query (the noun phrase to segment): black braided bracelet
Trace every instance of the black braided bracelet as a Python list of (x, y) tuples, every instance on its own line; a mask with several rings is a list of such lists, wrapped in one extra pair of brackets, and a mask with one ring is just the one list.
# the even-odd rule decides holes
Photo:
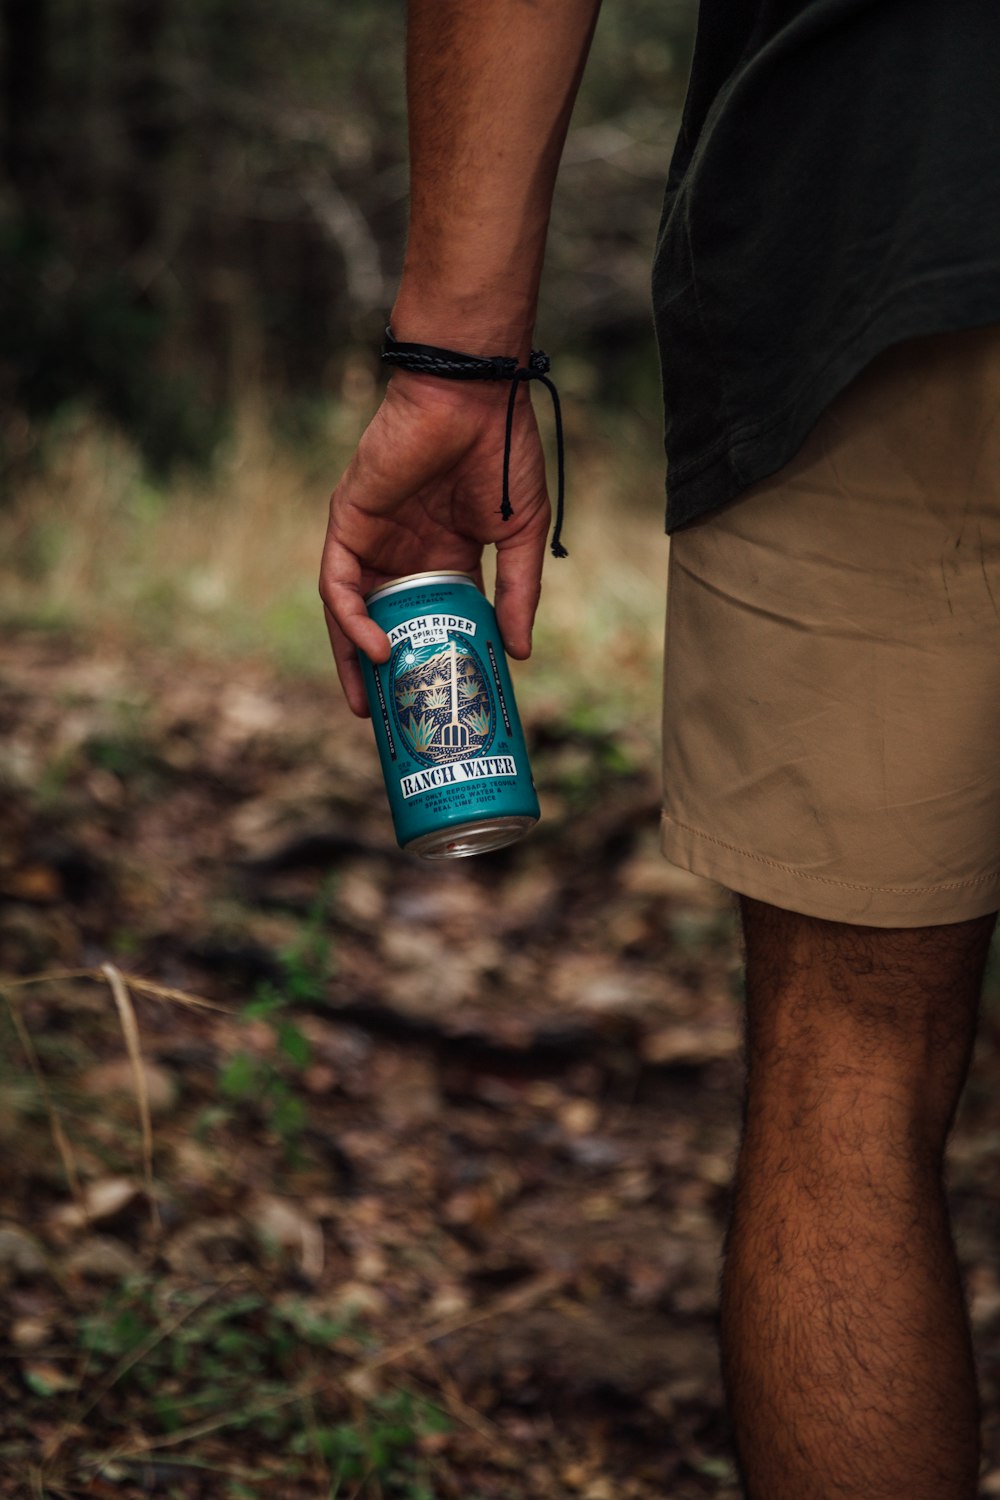
[(556, 433), (558, 485), (557, 489), (556, 518), (551, 544), (552, 556), (563, 557), (569, 555), (560, 540), (564, 517), (564, 443), (560, 402), (555, 385), (548, 377), (550, 363), (548, 355), (532, 349), (527, 366), (520, 366), (516, 358), (505, 356), (478, 356), (419, 343), (397, 341), (387, 326), (381, 353), (382, 362), (393, 367), (448, 379), (473, 381), (510, 380), (511, 388), (507, 408), (503, 465), (501, 515), (506, 522), (513, 514), (510, 496), (509, 472), (512, 432), (517, 388), (522, 383), (538, 379), (548, 390), (552, 399)]

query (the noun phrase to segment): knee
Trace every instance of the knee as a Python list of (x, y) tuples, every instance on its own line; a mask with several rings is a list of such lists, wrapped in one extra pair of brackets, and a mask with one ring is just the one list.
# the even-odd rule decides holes
[(995, 917), (929, 928), (877, 929), (823, 921), (742, 898), (746, 958), (748, 1061), (752, 1088), (764, 1089), (773, 1103), (818, 1122), (849, 1121), (851, 1109), (858, 1113), (858, 1124), (887, 1117), (925, 1122), (935, 1137), (949, 1126), (970, 1062), (982, 976)]

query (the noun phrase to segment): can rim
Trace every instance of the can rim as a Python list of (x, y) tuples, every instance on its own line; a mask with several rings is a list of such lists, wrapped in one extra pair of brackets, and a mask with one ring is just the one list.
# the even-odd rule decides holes
[(411, 584), (422, 582), (426, 583), (432, 580), (451, 581), (460, 580), (478, 590), (477, 582), (470, 573), (460, 570), (452, 570), (434, 569), (401, 576), (375, 588), (363, 596), (366, 605), (378, 597)]

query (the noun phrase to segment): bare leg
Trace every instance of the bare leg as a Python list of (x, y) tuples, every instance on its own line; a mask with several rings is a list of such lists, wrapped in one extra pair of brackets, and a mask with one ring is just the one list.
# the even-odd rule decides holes
[(747, 961), (748, 1077), (745, 1122), (722, 1287), (722, 1355), (729, 1408), (748, 1500), (974, 1500), (977, 1491), (979, 1414), (970, 1336), (941, 1179), (943, 1150), (971, 1058), (983, 968), (995, 917), (918, 929), (878, 929), (821, 921), (741, 898)]

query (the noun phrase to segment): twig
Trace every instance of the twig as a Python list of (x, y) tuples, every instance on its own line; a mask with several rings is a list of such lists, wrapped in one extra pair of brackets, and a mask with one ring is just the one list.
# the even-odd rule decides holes
[[(217, 1464), (179, 1455), (167, 1461), (173, 1467), (184, 1468), (246, 1480), (263, 1481), (269, 1477), (267, 1473), (242, 1467), (221, 1466)], [(122, 1464), (128, 1468), (138, 1468), (146, 1462), (139, 1454), (116, 1453), (112, 1456), (105, 1455), (98, 1461), (102, 1464)]]
[(347, 1390), (347, 1398), (351, 1408), (356, 1426), (360, 1429), (368, 1452), (369, 1462), (349, 1500), (359, 1500), (370, 1478), (374, 1492), (373, 1500), (382, 1500), (382, 1490), (375, 1457), (371, 1455), (371, 1440), (366, 1408), (353, 1391)]
[(368, 1478), (372, 1476), (375, 1472), (374, 1464), (370, 1464), (366, 1470), (362, 1474), (358, 1484), (347, 1498), (347, 1500), (358, 1500), (361, 1495)]
[(60, 982), (82, 978), (92, 978), (96, 977), (94, 969), (81, 969), (41, 972), (26, 976), (0, 976), (0, 984), (5, 990), (24, 986), (28, 986), (48, 981)]
[[(200, 1298), (179, 1312), (165, 1324), (160, 1324), (137, 1345), (121, 1358), (97, 1388), (86, 1405), (76, 1411), (66, 1427), (77, 1427), (113, 1387), (129, 1370), (169, 1336), (183, 1323), (240, 1277), (235, 1275), (212, 1287)], [(65, 1438), (61, 1437), (53, 1450), (52, 1457)], [(132, 1449), (125, 1452), (141, 1452), (143, 1449)]]
[(132, 989), (155, 998), (171, 1000), (192, 1008), (205, 1009), (229, 1016), (236, 1014), (231, 1008), (173, 988), (129, 974), (122, 975)]
[[(475, 1432), (488, 1443), (500, 1457), (509, 1456), (510, 1450), (504, 1446), (500, 1430), (492, 1420), (478, 1412), (463, 1400), (456, 1384), (434, 1351), (429, 1346), (421, 1352), (433, 1369), (436, 1383), (431, 1387), (444, 1397), (444, 1409), (451, 1416)], [(409, 1388), (401, 1381), (389, 1379), (388, 1383), (398, 1390), (405, 1391)], [(441, 1406), (427, 1396), (422, 1396), (429, 1406)], [(428, 1385), (433, 1385), (428, 1377), (418, 1377)]]
[[(169, 987), (127, 972), (117, 971), (132, 990), (157, 998), (171, 1000), (192, 1008), (205, 1009), (233, 1017), (236, 1013), (230, 1008), (174, 988)], [(0, 991), (46, 983), (59, 983), (82, 979), (107, 983), (106, 965), (99, 968), (41, 972), (26, 976), (0, 976)]]
[(144, 1177), (154, 1233), (159, 1234), (162, 1230), (153, 1177), (153, 1142), (148, 1082), (142, 1055), (140, 1034), (133, 1004), (120, 971), (113, 964), (105, 963), (102, 968), (115, 1000), (134, 1079), (141, 1127)]
[(541, 1299), (562, 1285), (566, 1278), (564, 1273), (546, 1271), (525, 1285), (498, 1297), (484, 1308), (444, 1320), (396, 1344), (367, 1360), (359, 1362), (341, 1378), (348, 1381), (397, 1361), (439, 1339), (462, 1329), (523, 1308)]
[(247, 1422), (301, 1399), (306, 1395), (318, 1394), (326, 1383), (318, 1379), (303, 1387), (241, 1411), (231, 1411), (223, 1416), (211, 1418), (180, 1428), (169, 1434), (146, 1440), (140, 1445), (116, 1449), (98, 1459), (88, 1461), (91, 1466), (179, 1444), (221, 1430), (238, 1422)]

